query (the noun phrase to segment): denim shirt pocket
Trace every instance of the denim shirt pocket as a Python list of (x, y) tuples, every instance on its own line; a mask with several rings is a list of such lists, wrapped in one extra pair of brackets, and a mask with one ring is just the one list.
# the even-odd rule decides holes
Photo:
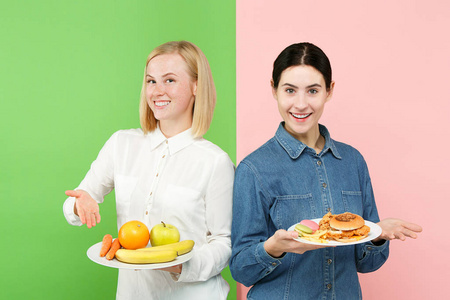
[(349, 212), (360, 215), (362, 216), (363, 212), (363, 205), (362, 192), (360, 191), (342, 191), (342, 197), (343, 205), (345, 212)]
[(291, 226), (296, 223), (304, 219), (309, 219), (316, 214), (317, 207), (314, 204), (313, 197), (312, 193), (301, 195), (285, 195), (276, 197), (275, 203), (271, 209), (270, 214), (273, 221), (277, 229), (283, 229), (287, 230)]

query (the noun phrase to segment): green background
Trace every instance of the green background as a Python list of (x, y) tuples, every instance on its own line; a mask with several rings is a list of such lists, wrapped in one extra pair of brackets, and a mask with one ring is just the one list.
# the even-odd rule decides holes
[[(0, 110), (1, 114), (0, 203), (2, 236), (0, 251), (1, 264), (0, 299), (115, 299), (117, 270), (95, 264), (87, 258), (86, 251), (91, 245), (101, 240), (105, 233), (117, 234), (114, 194), (108, 195), (100, 208), (102, 222), (92, 229), (68, 225), (63, 215), (62, 206), (65, 199), (64, 191), (76, 187), (84, 176), (103, 145), (114, 131), (139, 127), (138, 103), (146, 57), (155, 46), (170, 40), (188, 40), (198, 45), (209, 59), (217, 89), (218, 101), (211, 129), (205, 137), (220, 146), (236, 163), (235, 80), (235, 1), (105, 1), (1, 1), (0, 17)], [(229, 299), (236, 299), (236, 286), (227, 269), (222, 273), (231, 286)]]

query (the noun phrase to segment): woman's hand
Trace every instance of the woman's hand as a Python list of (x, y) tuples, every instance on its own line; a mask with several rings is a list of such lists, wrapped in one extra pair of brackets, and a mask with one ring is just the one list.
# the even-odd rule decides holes
[(382, 232), (380, 236), (372, 241), (376, 242), (382, 240), (382, 239), (387, 240), (391, 240), (398, 239), (404, 241), (407, 237), (415, 239), (419, 236), (416, 234), (422, 231), (422, 227), (416, 224), (404, 221), (400, 219), (392, 218), (388, 218), (379, 222), (378, 225), (382, 228)]
[(264, 244), (264, 248), (268, 254), (275, 258), (283, 255), (283, 253), (288, 252), (302, 254), (308, 251), (326, 247), (328, 246), (323, 246), (313, 245), (299, 242), (293, 239), (298, 237), (298, 233), (294, 231), (288, 231), (281, 229), (276, 231), (274, 235), (269, 238)]
[(99, 212), (99, 205), (86, 191), (82, 190), (69, 190), (64, 193), (70, 197), (75, 197), (76, 199), (74, 207), (74, 213), (80, 217), (82, 224), (86, 224), (89, 229), (95, 225), (100, 222), (101, 218)]

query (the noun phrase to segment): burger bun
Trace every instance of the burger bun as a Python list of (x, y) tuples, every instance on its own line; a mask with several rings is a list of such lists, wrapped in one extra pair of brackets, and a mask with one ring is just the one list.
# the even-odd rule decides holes
[(343, 231), (354, 230), (360, 228), (365, 225), (364, 219), (360, 216), (349, 212), (344, 212), (346, 213), (335, 215), (334, 215), (329, 224), (331, 228), (337, 231)]

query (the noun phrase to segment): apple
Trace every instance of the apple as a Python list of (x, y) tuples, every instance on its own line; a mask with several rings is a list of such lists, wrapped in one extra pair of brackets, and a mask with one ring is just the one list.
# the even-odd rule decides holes
[(174, 243), (179, 242), (180, 238), (180, 234), (177, 228), (171, 224), (167, 224), (162, 221), (161, 220), (161, 224), (154, 225), (150, 232), (150, 242), (152, 246), (158, 246), (170, 244)]

